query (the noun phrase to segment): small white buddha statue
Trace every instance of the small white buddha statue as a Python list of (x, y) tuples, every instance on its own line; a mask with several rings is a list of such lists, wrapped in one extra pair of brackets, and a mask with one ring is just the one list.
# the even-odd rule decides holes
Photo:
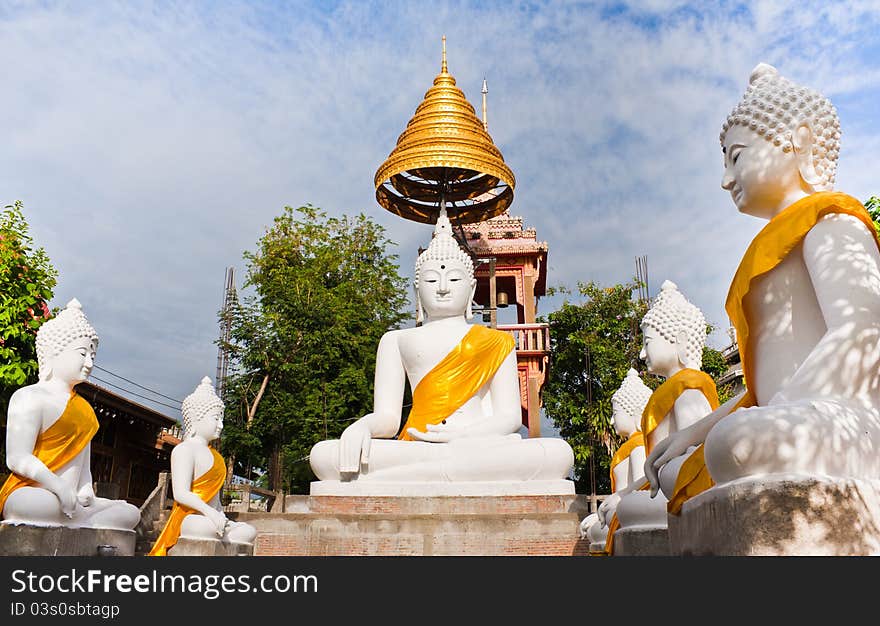
[[(698, 421), (719, 405), (713, 378), (700, 370), (706, 335), (706, 321), (700, 309), (688, 301), (673, 282), (666, 280), (661, 287), (661, 291), (642, 320), (643, 346), (639, 357), (645, 362), (648, 372), (666, 379), (651, 395), (641, 416), (641, 430), (644, 437), (646, 453), (671, 434)], [(645, 476), (640, 479), (608, 497), (599, 508), (599, 518), (607, 525), (610, 520), (610, 511), (615, 511), (620, 528), (637, 527), (666, 528), (666, 499), (652, 499)]]
[(148, 556), (165, 556), (180, 538), (221, 540), (231, 543), (252, 545), (257, 533), (255, 527), (243, 522), (231, 522), (223, 512), (220, 503), (220, 493), (227, 476), (226, 464), (219, 452), (208, 444), (219, 437), (223, 427), (224, 404), (215, 392), (210, 378), (206, 376), (189, 396), (182, 402), (183, 440), (173, 448), (171, 456), (171, 477), (174, 502), (169, 518)]
[[(420, 326), (389, 331), (380, 339), (376, 361), (373, 411), (347, 426), (340, 439), (319, 442), (311, 449), (310, 464), (319, 481), (342, 481), (350, 483), (397, 482), (458, 483), (469, 481), (533, 481), (566, 479), (573, 464), (573, 452), (565, 440), (554, 438), (522, 439), (518, 432), (521, 425), (520, 393), (513, 338), (506, 332), (468, 323), (476, 284), (472, 259), (453, 238), (447, 214), (442, 209), (430, 245), (417, 259), (415, 273), (417, 316)], [(400, 429), (406, 377), (414, 391), (412, 407), (406, 424)]]
[(6, 465), (12, 472), (0, 490), (0, 507), (4, 524), (25, 524), (39, 526), (86, 527), (132, 531), (141, 517), (138, 508), (124, 501), (103, 498), (95, 496), (90, 465), (90, 442), (100, 426), (91, 405), (73, 390), (75, 385), (87, 379), (93, 367), (98, 343), (98, 335), (85, 317), (80, 303), (73, 298), (58, 315), (44, 323), (37, 332), (36, 345), (39, 373), (39, 382), (18, 389), (11, 396), (8, 408), (6, 440)]
[[(834, 106), (819, 93), (783, 78), (774, 67), (760, 63), (752, 72), (745, 94), (724, 123), (720, 137), (725, 166), (721, 186), (730, 192), (738, 211), (769, 221), (750, 244), (732, 281), (725, 306), (738, 336), (746, 390), (688, 428), (681, 429), (650, 450), (645, 469), (653, 491), (669, 489), (668, 477), (679, 475), (672, 490), (682, 502), (713, 486), (741, 479), (788, 475), (857, 479), (880, 479), (880, 266), (880, 252), (870, 217), (860, 201), (845, 194), (831, 191), (837, 167), (840, 127)], [(695, 446), (700, 446), (682, 465), (681, 457)]]
[[(614, 454), (610, 463), (611, 494), (623, 489), (639, 480), (644, 480), (643, 468), (645, 459), (644, 437), (640, 429), (642, 413), (653, 391), (642, 380), (635, 369), (630, 368), (619, 387), (611, 397), (612, 412), (611, 425), (624, 441)], [(609, 526), (602, 524), (598, 518), (598, 513), (592, 513), (581, 522), (581, 536), (590, 539), (590, 553), (604, 552)], [(606, 510), (606, 516), (613, 515), (614, 509)]]

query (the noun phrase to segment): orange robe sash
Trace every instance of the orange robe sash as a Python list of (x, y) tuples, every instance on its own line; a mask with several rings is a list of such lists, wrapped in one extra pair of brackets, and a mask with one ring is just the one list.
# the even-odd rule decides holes
[[(862, 203), (851, 196), (838, 192), (816, 192), (791, 204), (770, 220), (753, 240), (744, 255), (732, 281), (726, 301), (726, 310), (736, 331), (743, 372), (744, 382), (747, 391), (731, 412), (741, 408), (755, 406), (756, 402), (753, 392), (753, 365), (749, 342), (750, 322), (745, 312), (744, 301), (754, 280), (777, 267), (823, 217), (830, 214), (849, 214), (861, 220), (872, 234), (880, 247), (873, 221)], [(715, 485), (705, 465), (704, 447), (701, 443), (681, 466), (676, 482), (674, 495), (668, 504), (668, 513), (679, 514), (683, 502)]]
[(612, 458), (610, 466), (611, 492), (617, 491), (615, 477), (613, 471), (615, 467), (628, 458), (635, 448), (645, 445), (645, 439), (642, 432), (636, 431), (618, 448)]
[(481, 387), (492, 378), (503, 361), (514, 348), (514, 340), (510, 334), (480, 325), (473, 325), (460, 342), (430, 371), (423, 377), (413, 392), (413, 404), (407, 420), (397, 439), (414, 440), (406, 429), (413, 428), (421, 432), (427, 432), (427, 424), (438, 424), (448, 417), (478, 392)]
[[(54, 474), (71, 461), (86, 448), (99, 428), (99, 423), (90, 404), (73, 390), (64, 410), (59, 418), (44, 431), (37, 436), (33, 453)], [(0, 510), (1, 512), (9, 495), (17, 489), (28, 486), (39, 486), (35, 480), (12, 473), (0, 489)]]
[(709, 402), (713, 410), (719, 405), (716, 387), (712, 378), (704, 372), (686, 367), (670, 377), (653, 392), (642, 414), (641, 430), (645, 438), (646, 454), (650, 454), (649, 435), (666, 417), (673, 407), (676, 400), (687, 389), (699, 389)]
[[(222, 456), (214, 449), (210, 447), (214, 460), (212, 467), (201, 476), (193, 481), (191, 488), (192, 492), (200, 498), (203, 502), (208, 503), (219, 491), (226, 479), (226, 466)], [(194, 509), (179, 504), (175, 501), (168, 520), (148, 556), (167, 556), (167, 551), (176, 544), (179, 537), (183, 520), (187, 515), (198, 512)]]

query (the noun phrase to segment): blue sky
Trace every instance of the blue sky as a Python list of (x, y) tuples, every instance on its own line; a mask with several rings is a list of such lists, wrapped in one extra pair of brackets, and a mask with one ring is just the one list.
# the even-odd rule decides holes
[[(880, 5), (876, 2), (649, 2), (264, 2), (7, 2), (0, 6), (0, 76), (4, 77), (0, 111), (0, 203), (23, 200), (32, 234), (61, 272), (53, 306), (77, 297), (102, 338), (97, 364), (177, 399), (215, 372), (217, 324), (225, 266), (235, 266), (240, 282), (246, 270), (242, 258), (285, 205), (314, 204), (334, 214), (364, 212), (388, 228), (406, 276), (431, 229), (384, 212), (375, 202), (372, 179), (440, 68), (440, 36), (447, 35), (449, 69), (478, 111), (482, 77), (489, 85), (489, 131), (518, 180), (511, 213), (522, 216), (550, 246), (548, 284), (573, 286), (577, 281), (625, 282), (635, 274), (634, 257), (647, 254), (652, 295), (669, 278), (721, 329), (709, 341), (718, 348), (727, 340), (723, 300), (741, 253), (764, 222), (737, 213), (728, 194), (721, 189), (720, 124), (744, 91), (750, 71), (759, 62), (772, 63), (785, 77), (820, 90), (836, 104), (844, 127), (836, 188), (863, 199), (879, 193)], [(538, 313), (550, 313), (561, 301), (544, 298)]]

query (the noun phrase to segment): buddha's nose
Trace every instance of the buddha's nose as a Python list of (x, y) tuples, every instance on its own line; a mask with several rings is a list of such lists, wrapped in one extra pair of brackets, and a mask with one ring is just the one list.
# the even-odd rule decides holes
[(729, 192), (731, 190), (734, 183), (734, 179), (730, 174), (728, 169), (725, 169), (724, 175), (723, 175), (721, 183), (721, 187)]
[(639, 354), (639, 358), (643, 360), (646, 358), (646, 351), (644, 347), (643, 346)]

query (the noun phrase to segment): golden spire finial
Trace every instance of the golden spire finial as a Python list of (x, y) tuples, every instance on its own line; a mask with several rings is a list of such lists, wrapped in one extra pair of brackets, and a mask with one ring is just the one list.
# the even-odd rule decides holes
[(481, 91), (482, 97), (482, 119), (484, 128), (488, 133), (487, 110), (487, 98), (488, 90), (486, 78), (484, 77)]
[(515, 178), (486, 129), (485, 114), (482, 122), (447, 68), (445, 39), (443, 35), (443, 59), (441, 73), (437, 75), (385, 162), (378, 169), (374, 177), (377, 201), (382, 207), (407, 219), (432, 224), (437, 221), (442, 206), (446, 207), (449, 219), (454, 223), (461, 224), (483, 221), (503, 213), (512, 202)]

